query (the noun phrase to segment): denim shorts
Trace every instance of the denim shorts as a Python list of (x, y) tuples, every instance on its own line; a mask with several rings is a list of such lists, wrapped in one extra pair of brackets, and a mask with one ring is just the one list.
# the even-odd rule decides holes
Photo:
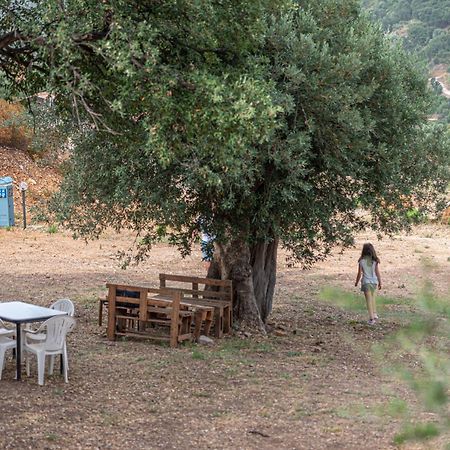
[(368, 291), (372, 293), (377, 290), (377, 284), (373, 283), (369, 283), (361, 286), (361, 291), (364, 292)]

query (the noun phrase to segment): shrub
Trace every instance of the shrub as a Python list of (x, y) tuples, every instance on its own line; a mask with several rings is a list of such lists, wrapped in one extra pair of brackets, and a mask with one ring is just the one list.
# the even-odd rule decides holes
[(58, 231), (58, 226), (54, 224), (52, 224), (47, 228), (47, 232), (50, 234), (56, 234)]
[(409, 221), (414, 224), (425, 223), (427, 222), (428, 218), (426, 214), (422, 211), (417, 208), (412, 208), (408, 210), (406, 214)]

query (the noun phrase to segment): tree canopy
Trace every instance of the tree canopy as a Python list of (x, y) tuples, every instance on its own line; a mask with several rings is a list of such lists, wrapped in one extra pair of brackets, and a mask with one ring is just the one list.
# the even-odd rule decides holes
[(202, 230), (214, 236), (223, 277), (233, 277), (238, 288), (238, 303), (254, 305), (241, 310), (241, 316), (258, 315), (264, 321), (270, 312), (275, 276), (276, 249), (279, 241), (296, 259), (307, 265), (327, 254), (333, 244), (350, 245), (355, 231), (368, 225), (379, 232), (393, 232), (406, 225), (410, 208), (432, 209), (444, 191), (448, 180), (449, 142), (443, 129), (427, 123), (429, 96), (425, 72), (361, 13), (357, 0), (290, 1), (183, 1), (71, 0), (28, 4), (0, 15), (0, 69), (9, 80), (10, 96), (46, 90), (53, 94), (60, 114), (75, 117), (84, 133), (76, 142), (59, 203), (59, 212), (74, 231), (93, 238), (110, 225), (119, 230), (131, 226), (138, 234), (142, 257), (155, 241), (165, 236), (186, 255)]

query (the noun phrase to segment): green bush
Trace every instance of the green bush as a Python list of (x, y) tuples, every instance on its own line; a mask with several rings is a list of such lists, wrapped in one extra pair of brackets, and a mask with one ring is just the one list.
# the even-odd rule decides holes
[(423, 223), (427, 222), (428, 218), (426, 214), (421, 211), (417, 208), (411, 208), (411, 209), (407, 211), (407, 217), (410, 222), (416, 224)]

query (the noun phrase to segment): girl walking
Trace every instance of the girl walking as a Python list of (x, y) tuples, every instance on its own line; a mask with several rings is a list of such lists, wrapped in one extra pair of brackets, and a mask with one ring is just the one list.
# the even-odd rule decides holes
[(361, 290), (365, 296), (369, 317), (368, 323), (371, 325), (375, 324), (378, 317), (376, 310), (375, 295), (377, 287), (380, 289), (382, 288), (380, 272), (379, 271), (379, 265), (380, 261), (376, 254), (374, 247), (371, 243), (364, 243), (361, 255), (358, 261), (358, 271), (355, 286), (357, 286), (361, 278)]

